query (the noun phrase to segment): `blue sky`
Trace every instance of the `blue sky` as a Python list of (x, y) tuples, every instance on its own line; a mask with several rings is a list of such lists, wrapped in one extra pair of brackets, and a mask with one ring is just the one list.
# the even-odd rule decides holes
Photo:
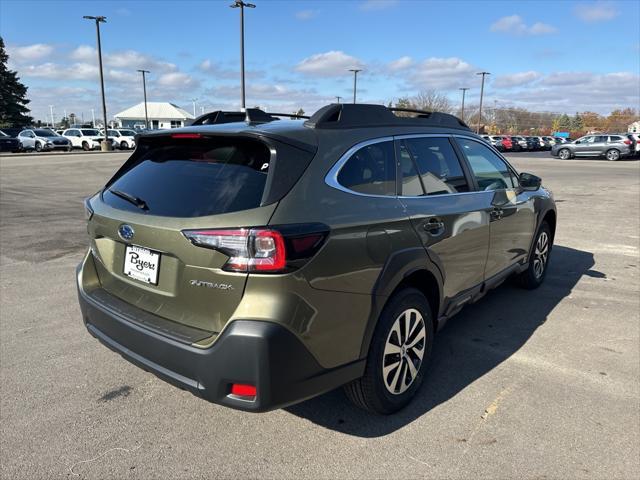
[[(477, 102), (480, 81), (474, 72), (491, 71), (485, 94), (489, 105), (526, 107), (535, 110), (570, 112), (589, 110), (604, 113), (622, 107), (640, 108), (640, 1), (519, 1), (303, 0), (254, 0), (257, 9), (246, 10), (247, 103), (275, 110), (293, 111), (301, 107), (310, 112), (338, 96), (351, 99), (352, 78), (347, 70), (356, 66), (364, 70), (359, 77), (358, 101), (387, 102), (433, 88), (459, 101), (459, 87), (469, 87), (469, 103)], [(11, 56), (10, 65), (30, 88), (31, 107), (35, 118), (44, 118), (53, 103), (57, 118), (64, 110), (88, 116), (91, 108), (99, 109), (94, 23), (82, 19), (82, 15), (105, 15), (108, 19), (102, 28), (109, 116), (142, 100), (142, 90), (138, 67), (152, 70), (147, 83), (150, 101), (172, 101), (191, 112), (193, 98), (197, 98), (197, 111), (239, 107), (239, 12), (228, 7), (232, 0), (170, 1), (58, 1), (0, 0), (0, 32)]]

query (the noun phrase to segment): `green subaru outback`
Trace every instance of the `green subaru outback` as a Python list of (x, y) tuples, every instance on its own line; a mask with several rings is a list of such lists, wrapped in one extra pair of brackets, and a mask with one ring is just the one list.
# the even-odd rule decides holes
[(552, 195), (533, 174), (518, 173), (502, 156), (453, 115), (393, 109), (382, 106), (333, 104), (322, 108), (306, 121), (254, 110), (205, 114), (187, 128), (153, 132), (140, 136), (133, 154), (99, 192), (85, 202), (91, 246), (76, 273), (83, 320), (91, 335), (132, 362), (175, 385), (216, 403), (248, 411), (264, 411), (296, 403), (340, 386), (358, 406), (387, 415), (407, 405), (422, 384), (436, 332), (464, 305), (474, 302), (512, 275), (526, 288), (536, 288), (544, 279), (556, 227), (556, 212)]

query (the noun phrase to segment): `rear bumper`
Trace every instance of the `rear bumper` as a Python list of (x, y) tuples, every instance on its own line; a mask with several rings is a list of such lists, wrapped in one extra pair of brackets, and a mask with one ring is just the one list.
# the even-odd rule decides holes
[[(84, 323), (88, 331), (104, 345), (120, 354), (129, 361), (170, 383), (212, 402), (241, 410), (259, 412), (283, 407), (304, 400), (333, 389), (361, 376), (364, 371), (364, 359), (331, 370), (323, 369), (299, 339), (286, 328), (273, 322), (249, 320), (233, 320), (223, 331), (211, 347), (204, 349), (168, 337), (127, 320), (135, 313), (136, 307), (129, 306), (130, 311), (123, 312), (121, 308), (116, 310), (83, 290), (81, 282), (82, 263), (78, 268), (78, 295)], [(231, 395), (232, 383), (256, 385), (257, 395), (253, 401)]]

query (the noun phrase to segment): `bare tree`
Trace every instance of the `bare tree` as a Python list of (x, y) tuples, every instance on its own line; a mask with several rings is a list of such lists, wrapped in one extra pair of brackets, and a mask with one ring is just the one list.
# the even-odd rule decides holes
[(411, 97), (400, 98), (396, 103), (395, 106), (399, 108), (405, 108), (429, 111), (434, 112), (453, 113), (455, 108), (447, 96), (435, 90), (425, 90)]

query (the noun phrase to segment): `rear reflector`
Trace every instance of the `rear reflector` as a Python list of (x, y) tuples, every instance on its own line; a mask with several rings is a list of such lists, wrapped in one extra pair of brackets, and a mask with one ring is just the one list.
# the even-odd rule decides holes
[(256, 386), (244, 384), (232, 384), (231, 389), (231, 394), (234, 395), (244, 397), (257, 397), (257, 390)]
[(178, 139), (197, 139), (201, 138), (201, 134), (195, 133), (177, 133), (171, 135), (171, 138)]

